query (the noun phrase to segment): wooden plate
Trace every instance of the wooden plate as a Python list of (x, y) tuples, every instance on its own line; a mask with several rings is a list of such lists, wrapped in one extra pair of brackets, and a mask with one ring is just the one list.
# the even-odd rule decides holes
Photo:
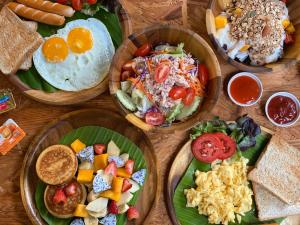
[[(48, 93), (41, 90), (37, 90), (33, 89), (21, 81), (16, 74), (13, 74), (6, 77), (23, 92), (27, 96), (35, 100), (46, 104), (57, 105), (68, 105), (80, 103), (91, 99), (105, 92), (108, 88), (108, 80), (109, 80), (108, 76), (100, 83), (95, 87), (77, 92), (70, 92), (59, 90), (53, 93)], [(119, 18), (121, 25), (123, 36), (124, 39), (132, 33), (132, 26), (131, 21), (126, 10), (120, 6), (118, 13)]]
[[(168, 211), (172, 221), (174, 225), (180, 225), (180, 222), (177, 220), (175, 210), (173, 204), (173, 198), (176, 188), (180, 181), (182, 176), (184, 175), (193, 158), (193, 155), (191, 151), (191, 146), (192, 140), (189, 140), (181, 149), (178, 153), (174, 160), (170, 170), (168, 179), (167, 184), (167, 201)], [(300, 223), (300, 218), (298, 217), (292, 216), (294, 217), (288, 217), (289, 223), (282, 225), (299, 225)], [(261, 128), (262, 132), (271, 136), (275, 133), (274, 132), (266, 128), (262, 127)], [(277, 224), (273, 224), (271, 225), (275, 225)]]
[(21, 195), (24, 207), (32, 223), (36, 225), (45, 225), (47, 224), (40, 216), (35, 204), (35, 190), (38, 180), (35, 168), (36, 160), (39, 155), (46, 147), (57, 143), (64, 135), (73, 130), (80, 127), (90, 125), (95, 125), (102, 126), (120, 133), (128, 138), (138, 146), (143, 152), (147, 165), (148, 177), (142, 191), (139, 196), (137, 206), (140, 211), (140, 219), (136, 220), (136, 224), (141, 224), (146, 223), (147, 219), (151, 214), (151, 209), (158, 199), (158, 183), (156, 163), (156, 158), (153, 153), (154, 151), (149, 140), (143, 132), (129, 123), (121, 116), (116, 113), (102, 109), (92, 109), (90, 110), (80, 110), (63, 115), (63, 116), (47, 125), (43, 130), (39, 132), (30, 145), (24, 158), (20, 179)]

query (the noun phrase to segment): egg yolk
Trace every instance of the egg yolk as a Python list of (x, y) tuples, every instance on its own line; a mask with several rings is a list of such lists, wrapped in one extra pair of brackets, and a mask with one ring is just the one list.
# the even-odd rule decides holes
[(63, 38), (57, 37), (51, 37), (45, 41), (42, 47), (42, 51), (44, 56), (48, 62), (57, 63), (57, 62), (61, 62), (65, 60), (68, 54), (68, 47), (66, 42)]
[(91, 49), (93, 45), (93, 41), (91, 32), (89, 30), (82, 28), (74, 28), (69, 32), (67, 40), (69, 46), (72, 52), (77, 53), (83, 53)]

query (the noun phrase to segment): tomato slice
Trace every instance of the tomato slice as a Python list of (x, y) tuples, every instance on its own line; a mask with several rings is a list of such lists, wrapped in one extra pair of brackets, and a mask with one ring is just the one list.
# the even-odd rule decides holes
[(205, 64), (199, 64), (198, 67), (198, 76), (200, 83), (204, 86), (206, 86), (208, 82), (209, 76), (209, 72)]
[(72, 1), (72, 6), (76, 11), (80, 11), (82, 8), (82, 2), (79, 0), (72, 0), (71, 3)]
[(155, 76), (154, 78), (157, 83), (161, 83), (165, 81), (167, 78), (170, 72), (170, 67), (168, 65), (164, 64), (160, 64), (156, 67), (155, 72)]
[(164, 121), (165, 120), (163, 115), (161, 114), (163, 113), (157, 112), (150, 112), (146, 113), (145, 119), (147, 124), (153, 125), (158, 126), (156, 125), (161, 125)]
[(176, 86), (172, 87), (172, 88), (169, 93), (169, 97), (173, 99), (174, 100), (180, 99), (185, 97), (187, 93), (186, 94), (186, 89), (183, 87), (179, 86)]
[(141, 56), (139, 57), (143, 57), (149, 54), (151, 50), (151, 45), (148, 43), (143, 44), (141, 47), (138, 48), (134, 54), (136, 57)]
[(219, 132), (218, 133), (214, 133), (214, 134), (222, 143), (223, 147), (219, 154), (218, 158), (222, 160), (229, 158), (236, 152), (236, 142), (229, 136), (223, 133)]
[(194, 100), (195, 96), (195, 90), (192, 88), (187, 88), (186, 91), (186, 95), (183, 99), (184, 106), (185, 105), (187, 106), (192, 104)]
[(135, 62), (134, 60), (131, 60), (127, 62), (123, 65), (122, 69), (126, 71), (133, 71), (134, 70)]
[(203, 162), (207, 163), (211, 163), (215, 160), (218, 159), (220, 151), (223, 147), (222, 143), (219, 138), (218, 138), (213, 134), (207, 133), (200, 136), (192, 142), (192, 152), (196, 159)]

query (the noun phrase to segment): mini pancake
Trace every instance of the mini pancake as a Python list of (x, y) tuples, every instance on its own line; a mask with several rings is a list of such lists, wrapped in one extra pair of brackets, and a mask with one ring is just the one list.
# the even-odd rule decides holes
[(78, 165), (77, 157), (76, 156), (72, 149), (67, 146), (63, 145), (54, 145), (45, 149), (40, 155), (37, 160), (36, 167), (36, 171), (39, 178), (45, 183), (52, 185), (56, 185), (65, 183), (71, 180), (75, 175)]
[(76, 208), (77, 204), (82, 203), (80, 204), (84, 204), (85, 200), (86, 200), (87, 194), (85, 186), (79, 183), (75, 180), (70, 181), (73, 182), (76, 186), (76, 193), (70, 196), (67, 196), (67, 200), (65, 204), (59, 203), (61, 204), (56, 204), (53, 202), (53, 198), (57, 188), (62, 188), (68, 184), (56, 186), (48, 185), (45, 190), (44, 195), (44, 202), (46, 207), (50, 214), (51, 214), (56, 217), (61, 218), (69, 218), (73, 217), (73, 214)]

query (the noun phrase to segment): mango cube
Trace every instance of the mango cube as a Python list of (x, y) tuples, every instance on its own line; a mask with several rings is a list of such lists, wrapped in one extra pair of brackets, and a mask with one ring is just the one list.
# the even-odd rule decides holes
[(85, 218), (83, 217), (88, 217), (89, 215), (87, 210), (86, 209), (86, 205), (82, 204), (78, 204), (73, 214), (75, 217), (81, 217)]
[(123, 184), (124, 178), (118, 177), (114, 177), (112, 183), (112, 188), (113, 192), (117, 193), (121, 193)]
[(94, 170), (87, 170), (79, 169), (78, 172), (77, 180), (79, 183), (83, 183), (83, 184), (92, 182), (93, 180), (93, 174)]
[(100, 193), (100, 197), (107, 198), (108, 198), (117, 202), (120, 200), (121, 196), (121, 192), (119, 193), (117, 193), (111, 190), (107, 190), (105, 191)]
[(291, 22), (288, 27), (286, 29), (287, 32), (290, 33), (294, 33), (296, 31), (294, 26)]
[(75, 151), (73, 152), (78, 153), (86, 147), (87, 146), (78, 139), (77, 139), (71, 144), (71, 148)]
[(130, 174), (126, 172), (125, 168), (118, 168), (117, 171), (117, 176), (125, 178), (129, 178), (132, 176)]
[(283, 27), (286, 29), (290, 24), (290, 20), (286, 19), (285, 18), (282, 22)]
[(250, 45), (245, 45), (239, 50), (242, 52), (247, 51), (250, 47)]
[(107, 167), (108, 163), (108, 155), (107, 153), (105, 154), (96, 155), (94, 158), (94, 168), (95, 172), (101, 169), (105, 169)]
[(227, 17), (222, 15), (218, 15), (220, 16), (215, 17), (215, 21), (216, 29), (224, 28), (228, 22), (227, 19)]

